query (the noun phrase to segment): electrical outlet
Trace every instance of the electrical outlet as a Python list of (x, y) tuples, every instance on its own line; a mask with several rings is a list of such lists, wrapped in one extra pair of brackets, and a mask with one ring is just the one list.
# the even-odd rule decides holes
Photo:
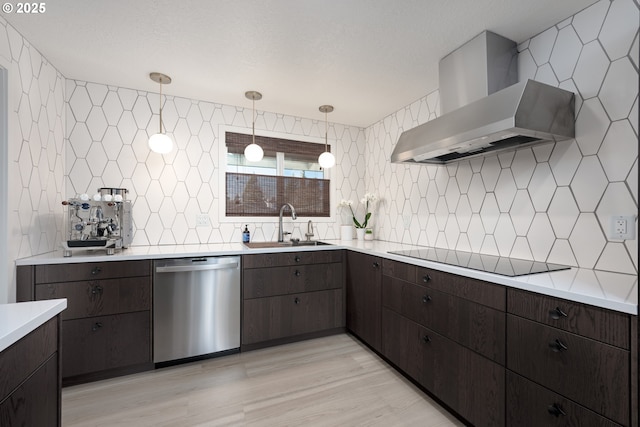
[(630, 216), (617, 215), (610, 217), (610, 229), (609, 238), (616, 239), (627, 240), (631, 240), (635, 239), (635, 216)]
[(197, 214), (196, 217), (196, 227), (204, 227), (209, 226), (209, 216), (206, 214)]

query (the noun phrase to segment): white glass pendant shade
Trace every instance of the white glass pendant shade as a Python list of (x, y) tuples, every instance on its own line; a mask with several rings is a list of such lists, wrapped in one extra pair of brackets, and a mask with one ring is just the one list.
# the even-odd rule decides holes
[(244, 154), (246, 159), (251, 162), (257, 162), (262, 160), (264, 153), (262, 148), (258, 144), (252, 143), (245, 147)]
[(165, 154), (171, 152), (173, 146), (173, 142), (171, 138), (167, 135), (163, 133), (156, 133), (149, 138), (149, 148), (154, 152), (161, 154)]
[(318, 161), (319, 165), (323, 168), (327, 169), (333, 167), (335, 164), (335, 158), (333, 154), (329, 152), (324, 152), (319, 156)]

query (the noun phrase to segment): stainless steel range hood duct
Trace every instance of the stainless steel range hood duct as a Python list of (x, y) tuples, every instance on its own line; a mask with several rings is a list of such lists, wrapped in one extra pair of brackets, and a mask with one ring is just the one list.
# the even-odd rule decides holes
[[(442, 116), (402, 133), (391, 157), (391, 162), (426, 163), (443, 164), (487, 153), (511, 149), (542, 142), (570, 139), (574, 137), (574, 93), (531, 80), (513, 84), (516, 74), (515, 43), (489, 32), (485, 32), (441, 60), (440, 82)], [(456, 109), (460, 103), (468, 103)]]

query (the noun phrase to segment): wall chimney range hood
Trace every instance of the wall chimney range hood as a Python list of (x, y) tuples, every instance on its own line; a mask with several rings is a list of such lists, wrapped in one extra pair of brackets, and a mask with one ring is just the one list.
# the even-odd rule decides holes
[(502, 151), (539, 143), (572, 139), (575, 134), (574, 103), (575, 95), (571, 92), (532, 80), (528, 80), (517, 83), (517, 52), (515, 42), (490, 32), (484, 32), (440, 61), (440, 100), (442, 115), (437, 118), (402, 133), (391, 157), (392, 162), (443, 164), (492, 152)]

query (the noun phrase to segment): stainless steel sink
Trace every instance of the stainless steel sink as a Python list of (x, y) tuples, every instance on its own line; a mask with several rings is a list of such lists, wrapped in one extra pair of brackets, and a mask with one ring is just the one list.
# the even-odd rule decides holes
[(311, 246), (330, 245), (329, 243), (325, 243), (320, 241), (298, 241), (276, 242), (254, 242), (242, 243), (249, 248), (273, 248), (286, 247), (307, 246)]

